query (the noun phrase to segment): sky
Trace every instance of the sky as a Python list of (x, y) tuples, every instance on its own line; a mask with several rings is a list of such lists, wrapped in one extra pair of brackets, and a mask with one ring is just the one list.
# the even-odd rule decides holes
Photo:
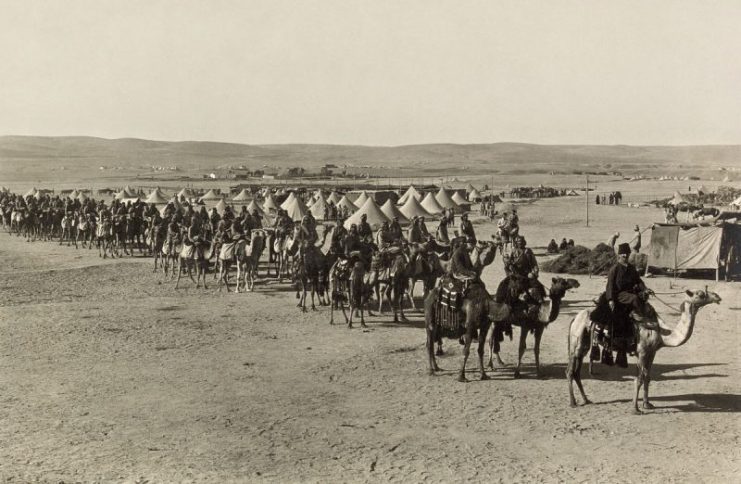
[(111, 138), (132, 137), (163, 140), (206, 140), (255, 144), (288, 143), (358, 144), (387, 146), (428, 143), (494, 143), (675, 145), (741, 144), (741, 1), (642, 0), (638, 1), (317, 0), (313, 1), (135, 0), (0, 0), (0, 135), (84, 135)]

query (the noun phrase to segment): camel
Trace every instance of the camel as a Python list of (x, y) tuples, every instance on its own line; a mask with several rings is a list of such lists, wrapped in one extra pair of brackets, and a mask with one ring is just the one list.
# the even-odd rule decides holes
[(565, 279), (558, 277), (554, 277), (548, 294), (549, 299), (541, 303), (537, 320), (530, 318), (524, 314), (513, 315), (508, 304), (494, 302), (490, 313), (493, 317), (494, 331), (491, 338), (491, 355), (489, 363), (490, 368), (494, 368), (493, 361), (494, 356), (501, 367), (505, 365), (501, 359), (499, 353), (500, 346), (496, 336), (502, 332), (497, 330), (507, 323), (520, 327), (520, 336), (518, 352), (518, 362), (513, 378), (519, 378), (523, 354), (526, 348), (526, 340), (528, 332), (533, 332), (534, 338), (534, 345), (533, 349), (535, 360), (537, 377), (541, 377), (539, 356), (541, 339), (544, 331), (548, 326), (552, 322), (558, 317), (562, 300), (568, 290), (580, 287), (579, 281), (572, 279)]
[[(483, 283), (477, 277), (470, 285), (464, 296), (461, 304), (460, 313), (465, 317), (463, 331), (463, 360), (458, 377), (458, 381), (466, 383), (465, 369), (473, 337), (478, 334), (478, 345), (479, 367), (482, 381), (488, 379), (484, 367), (483, 358), (486, 338), (491, 320), (492, 298), (488, 293)], [(441, 289), (438, 285), (427, 295), (424, 301), (424, 308), (427, 338), (426, 342), (430, 376), (440, 370), (436, 362), (434, 348), (436, 343), (440, 344), (443, 331), (437, 320), (437, 307), (439, 295)], [(495, 242), (487, 242), (476, 246), (472, 255), (474, 269), (479, 276), (485, 267), (491, 264), (494, 260), (499, 244)], [(459, 337), (460, 333), (447, 335), (455, 338)], [(438, 353), (442, 352), (439, 346)]]
[[(348, 328), (352, 328), (354, 314), (359, 310), (361, 321), (361, 326), (366, 327), (364, 319), (363, 307), (368, 295), (367, 287), (364, 282), (365, 276), (364, 264), (359, 261), (352, 264), (350, 259), (338, 259), (333, 265), (330, 270), (331, 301), (330, 304), (330, 325), (334, 324), (334, 310), (336, 305), (341, 309)], [(350, 317), (348, 317), (344, 306), (346, 299), (350, 307)]]
[(111, 246), (113, 242), (112, 235), (112, 221), (108, 218), (103, 218), (98, 225), (96, 231), (96, 240), (99, 251), (99, 257), (106, 258), (108, 255), (108, 250), (112, 258), (115, 255)]
[(295, 277), (297, 285), (297, 292), (300, 288), (299, 301), (297, 305), (303, 312), (306, 312), (306, 305), (307, 287), (311, 285), (311, 307), (312, 311), (316, 311), (315, 298), (315, 294), (318, 294), (320, 305), (325, 305), (324, 296), (324, 289), (321, 284), (323, 279), (322, 273), (326, 270), (325, 265), (325, 257), (318, 247), (309, 245), (300, 251), (296, 265)]
[[(633, 402), (633, 413), (640, 414), (637, 397), (643, 385), (643, 409), (653, 409), (648, 396), (651, 368), (657, 351), (664, 347), (677, 347), (686, 343), (692, 335), (697, 313), (702, 307), (712, 303), (720, 304), (721, 300), (720, 296), (714, 292), (699, 290), (694, 292), (687, 290), (686, 298), (680, 306), (681, 315), (678, 323), (673, 329), (666, 325), (662, 319), (657, 316), (655, 322), (633, 324), (636, 337), (637, 372)], [(596, 324), (590, 320), (590, 310), (581, 310), (570, 323), (568, 338), (569, 359), (566, 374), (569, 385), (570, 403), (572, 407), (576, 406), (572, 382), (576, 383), (585, 405), (591, 403), (584, 391), (581, 380), (581, 370), (583, 358), (590, 350)], [(656, 313), (650, 309), (649, 313)]]
[(386, 297), (394, 314), (394, 322), (399, 322), (399, 314), (403, 322), (409, 321), (404, 314), (402, 300), (408, 288), (409, 276), (409, 262), (407, 257), (403, 252), (392, 256), (391, 262), (388, 267), (381, 271), (376, 287), (376, 293), (378, 298), (379, 306), (378, 312), (382, 316), (383, 298)]
[(240, 292), (240, 281), (244, 282), (245, 289), (248, 291), (253, 291), (260, 258), (265, 246), (264, 244), (265, 238), (263, 231), (254, 229), (251, 233), (251, 239), (250, 244), (245, 244), (241, 246), (236, 255), (237, 261), (237, 292)]
[[(203, 280), (203, 288), (207, 290), (206, 281), (211, 249), (211, 242), (206, 240), (199, 240), (192, 244), (183, 243), (179, 256), (176, 285), (174, 289), (178, 289), (179, 281), (184, 270), (187, 270), (189, 278), (196, 284), (197, 289), (200, 285), (201, 277)], [(192, 269), (195, 264), (196, 270), (196, 279), (193, 278)]]

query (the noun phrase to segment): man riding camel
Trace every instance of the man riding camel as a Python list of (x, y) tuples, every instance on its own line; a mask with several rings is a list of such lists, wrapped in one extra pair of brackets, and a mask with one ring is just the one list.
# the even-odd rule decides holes
[(519, 235), (514, 238), (512, 253), (504, 258), (505, 271), (507, 275), (499, 284), (495, 297), (497, 302), (503, 302), (513, 306), (519, 302), (527, 304), (532, 312), (538, 312), (540, 303), (544, 300), (545, 290), (542, 284), (538, 281), (539, 269), (536, 259), (531, 249), (526, 247), (526, 241), (523, 236)]
[(370, 225), (367, 221), (367, 215), (362, 213), (360, 223), (357, 228), (358, 228), (358, 234), (360, 238), (363, 242), (370, 243), (373, 241), (373, 236), (372, 229)]
[(475, 243), (477, 241), (473, 225), (468, 218), (468, 213), (461, 214), (461, 219), (459, 228), (459, 232), (461, 236), (465, 236), (468, 241)]
[(293, 222), (285, 210), (279, 208), (277, 217), (274, 223), (274, 227), (276, 230), (276, 239), (280, 241), (284, 240), (287, 235), (293, 230)]
[(398, 219), (398, 216), (395, 216), (392, 221), (389, 228), (390, 234), (394, 242), (397, 243), (401, 242), (403, 238), (404, 240), (403, 232)]
[(449, 270), (449, 275), (456, 279), (465, 283), (477, 279), (478, 275), (474, 268), (473, 264), (470, 258), (470, 250), (473, 249), (474, 243), (462, 236), (455, 238), (452, 242), (454, 248), (451, 256)]
[[(631, 253), (631, 246), (627, 243), (621, 243), (618, 247), (618, 261), (610, 270), (608, 274), (605, 295), (612, 313), (613, 331), (615, 337), (629, 338), (633, 336), (633, 325), (630, 315), (634, 311), (639, 318), (646, 314), (646, 304), (648, 296), (654, 292), (647, 289), (635, 266), (627, 261)], [(627, 366), (626, 350), (622, 349), (617, 352), (616, 363), (622, 367)]]

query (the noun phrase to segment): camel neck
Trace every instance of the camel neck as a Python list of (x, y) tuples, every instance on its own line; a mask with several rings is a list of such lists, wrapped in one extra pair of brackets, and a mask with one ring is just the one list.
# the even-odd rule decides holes
[(670, 347), (677, 347), (687, 343), (693, 332), (696, 314), (699, 308), (691, 303), (683, 302), (681, 308), (682, 310), (679, 322), (674, 329), (670, 331), (668, 335), (662, 335), (661, 339), (663, 346)]

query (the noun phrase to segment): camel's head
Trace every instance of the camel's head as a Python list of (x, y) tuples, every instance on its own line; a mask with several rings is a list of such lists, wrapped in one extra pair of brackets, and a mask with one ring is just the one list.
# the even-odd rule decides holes
[(686, 290), (685, 292), (688, 296), (686, 300), (689, 303), (699, 308), (706, 305), (714, 303), (719, 304), (722, 300), (720, 296), (716, 293), (711, 291), (702, 290), (694, 291)]
[(552, 277), (552, 284), (549, 293), (549, 297), (552, 299), (561, 299), (565, 294), (568, 290), (573, 289), (580, 287), (580, 283), (575, 279), (570, 278), (566, 279), (559, 277)]

